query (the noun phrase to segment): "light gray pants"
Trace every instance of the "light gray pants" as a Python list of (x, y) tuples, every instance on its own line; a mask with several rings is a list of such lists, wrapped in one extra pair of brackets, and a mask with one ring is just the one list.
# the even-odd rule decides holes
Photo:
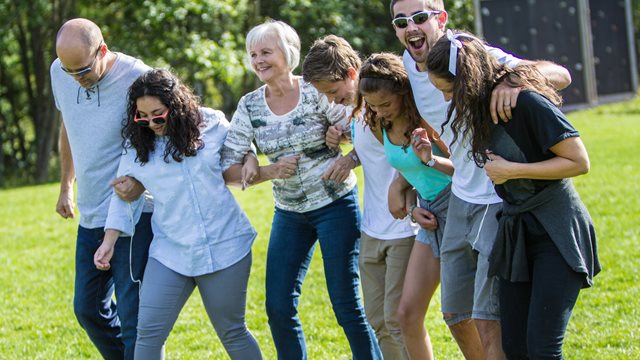
[(209, 274), (193, 277), (184, 276), (169, 269), (153, 258), (149, 258), (146, 268), (140, 297), (139, 314), (135, 352), (135, 359), (165, 359), (163, 346), (184, 305), (197, 285), (207, 313), (216, 332), (231, 359), (262, 359), (261, 353), (257, 342), (247, 328), (245, 322), (246, 294), (252, 259), (250, 252), (245, 258), (228, 268)]

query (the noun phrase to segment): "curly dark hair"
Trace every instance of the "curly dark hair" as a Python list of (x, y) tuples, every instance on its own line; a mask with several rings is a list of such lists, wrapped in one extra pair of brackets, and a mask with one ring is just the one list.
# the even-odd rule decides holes
[[(462, 43), (462, 47), (458, 51), (455, 76), (449, 72), (449, 60), (451, 43), (445, 34), (436, 43), (430, 51), (427, 60), (427, 70), (431, 76), (453, 83), (453, 94), (446, 121), (443, 125), (442, 130), (451, 121), (450, 126), (454, 135), (451, 145), (461, 136), (465, 139), (469, 137), (471, 141), (470, 155), (478, 166), (482, 167), (487, 159), (486, 152), (493, 133), (497, 125), (493, 124), (490, 113), (491, 94), (496, 85), (504, 81), (507, 85), (539, 93), (558, 107), (563, 100), (547, 79), (533, 65), (522, 65), (512, 68), (498, 62), (496, 58), (489, 53), (484, 42), (473, 36), (457, 36)], [(463, 34), (459, 30), (453, 34)], [(451, 118), (455, 109), (455, 118)]]
[(200, 129), (203, 125), (203, 120), (199, 108), (199, 100), (188, 87), (181, 83), (177, 77), (169, 71), (164, 69), (153, 69), (140, 76), (131, 86), (128, 93), (128, 109), (127, 117), (123, 123), (122, 135), (124, 139), (125, 148), (130, 147), (134, 148), (137, 154), (136, 160), (143, 164), (149, 162), (149, 154), (154, 151), (156, 135), (150, 128), (138, 125), (133, 120), (137, 112), (137, 100), (144, 96), (155, 96), (169, 109), (165, 130), (165, 135), (168, 139), (167, 145), (164, 152), (164, 161), (169, 163), (169, 156), (179, 163), (186, 156), (195, 156), (197, 152), (203, 145), (200, 135)]
[(411, 133), (414, 129), (422, 127), (421, 118), (416, 106), (406, 70), (400, 57), (391, 53), (376, 53), (366, 59), (361, 68), (359, 75), (359, 85), (356, 106), (353, 111), (352, 117), (358, 117), (364, 108), (366, 111), (364, 117), (365, 124), (375, 130), (383, 129), (388, 130), (392, 128), (392, 123), (378, 118), (376, 112), (372, 110), (364, 100), (364, 94), (372, 93), (380, 91), (386, 91), (392, 94), (401, 95), (403, 104), (402, 108), (405, 109), (405, 115), (410, 125), (405, 132), (407, 142), (403, 145), (403, 149), (407, 147), (410, 142), (411, 137)]

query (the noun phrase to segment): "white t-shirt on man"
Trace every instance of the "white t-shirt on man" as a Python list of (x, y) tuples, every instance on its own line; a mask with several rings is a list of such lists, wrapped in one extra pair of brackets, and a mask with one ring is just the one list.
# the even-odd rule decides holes
[[(452, 180), (452, 191), (455, 196), (467, 202), (475, 204), (492, 204), (502, 202), (495, 192), (493, 185), (483, 169), (477, 166), (471, 156), (469, 142), (463, 140), (460, 134), (455, 144), (451, 144), (453, 134), (448, 124), (442, 132), (442, 126), (446, 120), (450, 102), (444, 100), (443, 94), (430, 82), (427, 71), (421, 72), (416, 68), (416, 63), (406, 49), (403, 55), (403, 62), (409, 78), (417, 108), (420, 114), (442, 137), (446, 144), (450, 146), (450, 158), (453, 163), (455, 170)], [(497, 48), (487, 47), (490, 53), (497, 58), (500, 63), (506, 64), (511, 67), (516, 67), (521, 60)]]

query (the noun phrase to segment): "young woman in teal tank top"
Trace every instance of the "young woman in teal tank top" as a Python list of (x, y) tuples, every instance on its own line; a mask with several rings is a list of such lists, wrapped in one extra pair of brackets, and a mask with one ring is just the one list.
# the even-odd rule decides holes
[[(367, 58), (361, 69), (357, 105), (353, 115), (358, 115), (364, 110), (364, 120), (384, 145), (387, 160), (401, 175), (389, 191), (390, 210), (394, 217), (402, 218), (408, 215), (422, 227), (416, 238), (407, 268), (399, 308), (397, 312), (407, 352), (411, 359), (433, 359), (433, 352), (429, 336), (424, 326), (424, 319), (431, 299), (439, 283), (440, 275), (439, 244), (446, 215), (453, 166), (449, 159), (446, 145), (432, 128), (421, 118), (416, 108), (408, 77), (400, 57), (389, 53), (379, 53)], [(413, 187), (420, 196), (420, 206), (395, 202), (392, 193), (401, 193), (407, 187)]]

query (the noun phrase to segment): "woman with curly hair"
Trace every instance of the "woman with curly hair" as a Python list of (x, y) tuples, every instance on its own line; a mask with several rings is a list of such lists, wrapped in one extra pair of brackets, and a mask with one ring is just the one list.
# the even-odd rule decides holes
[[(197, 285), (210, 320), (231, 359), (261, 359), (260, 347), (245, 325), (246, 293), (251, 264), (251, 248), (256, 232), (224, 183), (220, 162), (220, 151), (230, 125), (221, 111), (200, 107), (197, 97), (168, 70), (151, 70), (137, 79), (129, 89), (128, 114), (123, 131), (125, 150), (121, 158), (118, 174), (131, 176), (141, 182), (154, 197), (154, 211), (151, 222), (154, 235), (141, 289), (137, 340), (135, 350), (135, 359), (159, 359), (164, 357), (163, 346), (182, 308)], [(98, 269), (108, 269), (114, 246), (121, 232), (133, 235), (133, 220), (142, 209), (139, 202), (129, 205), (114, 195), (111, 201), (104, 240), (94, 256), (94, 263)]]
[[(577, 131), (558, 108), (562, 99), (548, 81), (533, 67), (524, 65), (513, 68), (500, 64), (488, 52), (484, 43), (471, 35), (449, 31), (433, 47), (427, 59), (427, 67), (431, 81), (451, 103), (447, 114), (454, 137), (470, 139), (471, 149), (469, 154), (478, 166), (482, 166), (495, 185), (496, 192), (503, 200), (503, 209), (499, 215), (498, 234), (489, 259), (489, 276), (497, 275), (500, 279), (500, 312), (503, 350), (509, 359), (561, 359), (564, 333), (581, 288), (591, 286), (593, 277), (600, 271), (596, 248), (595, 233), (590, 216), (569, 178), (587, 173), (589, 169), (589, 157)], [(521, 90), (509, 122), (493, 123), (489, 111), (492, 89), (502, 81)]]
[[(446, 217), (453, 166), (448, 157), (448, 149), (428, 123), (420, 117), (415, 104), (407, 73), (400, 58), (390, 53), (372, 54), (363, 64), (359, 74), (359, 92), (354, 115), (358, 117), (364, 108), (364, 121), (382, 141), (388, 162), (403, 176), (390, 187), (409, 185), (418, 192), (419, 206), (409, 204), (408, 209), (393, 215), (400, 218), (408, 215), (422, 226), (416, 237), (408, 263), (399, 307), (397, 312), (407, 353), (411, 359), (433, 359), (433, 352), (430, 340), (424, 325), (424, 319), (431, 299), (439, 283), (440, 270), (439, 249)], [(389, 190), (390, 196), (402, 193), (404, 189)], [(390, 207), (395, 202), (390, 199)]]

